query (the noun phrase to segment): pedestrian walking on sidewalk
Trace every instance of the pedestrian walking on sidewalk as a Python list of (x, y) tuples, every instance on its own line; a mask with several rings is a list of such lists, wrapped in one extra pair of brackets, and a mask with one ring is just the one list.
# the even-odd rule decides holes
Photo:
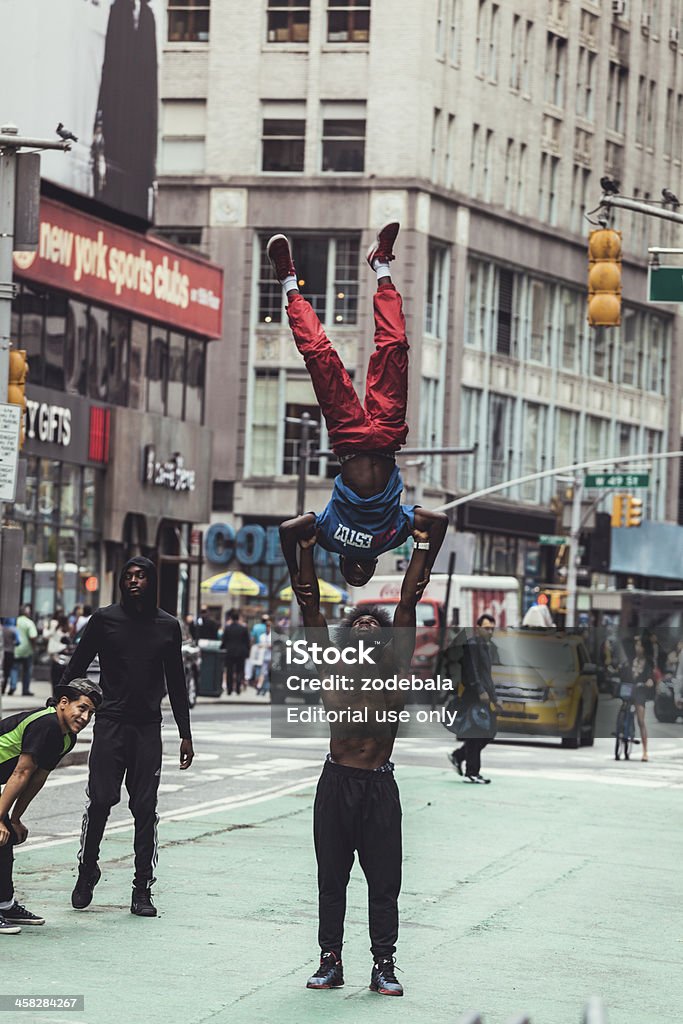
[(491, 672), (491, 647), (495, 629), (495, 620), (491, 615), (485, 614), (478, 618), (473, 635), (467, 637), (460, 655), (464, 691), (461, 698), (456, 725), (458, 738), (462, 740), (462, 745), (449, 754), (449, 759), (465, 782), (477, 784), (489, 784), (491, 780), (481, 775), (481, 752), (493, 740), (496, 730), (496, 720), (493, 710), (500, 712), (502, 708), (498, 702)]
[(267, 252), (276, 277), (285, 291), (289, 321), (295, 343), (304, 360), (327, 427), (330, 444), (342, 467), (335, 480), (331, 499), (320, 515), (310, 512), (282, 524), (280, 531), (282, 549), (295, 593), (298, 585), (297, 542), (315, 534), (321, 547), (338, 555), (341, 572), (350, 586), (364, 586), (375, 573), (378, 556), (401, 545), (415, 529), (428, 532), (430, 545), (426, 571), (427, 579), (449, 524), (445, 515), (401, 503), (403, 483), (396, 461), (396, 453), (405, 443), (408, 431), (406, 420), (409, 351), (402, 300), (390, 276), (390, 262), (395, 259), (393, 250), (400, 224), (391, 221), (380, 230), (366, 257), (377, 278), (377, 290), (374, 296), (375, 348), (368, 365), (364, 404), (359, 399), (349, 375), (327, 337), (313, 308), (299, 292), (297, 275), (288, 239), (280, 233), (268, 241)]
[(356, 851), (367, 882), (372, 965), (370, 989), (384, 996), (403, 996), (403, 988), (395, 974), (395, 954), (399, 923), (398, 906), (402, 867), (401, 807), (391, 756), (398, 727), (396, 716), (403, 707), (404, 693), (395, 689), (363, 690), (363, 676), (371, 672), (375, 683), (409, 670), (415, 642), (416, 606), (426, 584), (428, 545), (425, 534), (418, 533), (393, 621), (381, 609), (363, 605), (348, 615), (335, 645), (330, 642), (326, 620), (320, 612), (320, 593), (313, 560), (314, 538), (300, 541), (300, 585), (298, 597), (307, 634), (326, 649), (335, 646), (346, 651), (367, 644), (374, 654), (372, 669), (345, 661), (343, 690), (324, 690), (322, 696), (325, 712), (335, 712), (337, 722), (358, 722), (351, 716), (360, 713), (362, 725), (331, 725), (330, 749), (316, 791), (313, 828), (318, 871), (320, 968), (307, 980), (308, 989), (334, 989), (344, 985), (342, 954), (347, 887)]
[(234, 690), (239, 696), (243, 683), (245, 662), (249, 654), (250, 647), (249, 632), (246, 626), (239, 621), (239, 611), (233, 608), (228, 614), (228, 620), (223, 631), (221, 642), (221, 647), (225, 654), (226, 686), (227, 695), (231, 696)]
[(72, 894), (72, 907), (81, 910), (89, 906), (101, 874), (98, 864), (101, 842), (111, 807), (120, 802), (121, 784), (125, 781), (135, 825), (134, 839), (135, 861), (131, 913), (143, 917), (157, 916), (151, 893), (157, 861), (157, 796), (162, 764), (161, 703), (167, 689), (180, 738), (180, 769), (189, 769), (193, 759), (189, 709), (183, 663), (179, 620), (157, 607), (157, 572), (155, 564), (145, 557), (133, 557), (123, 567), (119, 582), (121, 602), (95, 611), (87, 626), (61, 681), (66, 685), (72, 677), (84, 675), (95, 655), (99, 655), (103, 703), (96, 722), (89, 761), (88, 800), (83, 819), (77, 882)]
[(100, 686), (84, 678), (73, 679), (67, 687), (59, 687), (44, 709), (22, 712), (8, 717), (0, 722), (0, 784), (4, 787), (0, 794), (0, 935), (20, 933), (22, 925), (44, 925), (45, 919), (29, 911), (15, 900), (13, 881), (13, 847), (24, 842), (29, 834), (21, 819), (28, 807), (43, 786), (49, 774), (75, 745), (77, 734), (85, 728), (102, 699)]
[(16, 626), (18, 641), (14, 651), (14, 661), (11, 672), (9, 693), (13, 694), (16, 690), (20, 678), (22, 683), (22, 696), (33, 696), (30, 686), (32, 677), (33, 660), (38, 634), (37, 627), (31, 616), (31, 605), (24, 605), (16, 621)]

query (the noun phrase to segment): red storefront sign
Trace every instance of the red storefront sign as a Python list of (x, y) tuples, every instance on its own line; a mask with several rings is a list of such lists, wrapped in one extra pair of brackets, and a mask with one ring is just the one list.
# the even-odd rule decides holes
[(15, 254), (14, 265), (17, 276), (27, 280), (61, 289), (192, 333), (211, 338), (221, 337), (222, 324), (223, 270), (214, 264), (190, 257), (162, 241), (135, 233), (90, 216), (48, 199), (42, 197), (39, 252)]

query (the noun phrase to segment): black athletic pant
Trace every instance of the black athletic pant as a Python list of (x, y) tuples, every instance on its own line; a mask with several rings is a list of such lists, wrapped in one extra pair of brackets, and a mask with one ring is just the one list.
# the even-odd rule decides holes
[(465, 775), (476, 775), (480, 774), (481, 768), (481, 751), (491, 742), (491, 738), (476, 738), (463, 741), (463, 746), (454, 752), (457, 759), (465, 764)]
[[(13, 863), (14, 859), (13, 848), (16, 842), (16, 836), (10, 822), (9, 815), (2, 820), (10, 832), (10, 837), (7, 843), (0, 847), (0, 904), (7, 903), (13, 899)], [(2, 914), (2, 909), (0, 909), (0, 917)]]
[(227, 692), (230, 696), (235, 688), (237, 694), (240, 694), (244, 676), (245, 658), (226, 655), (225, 660)]
[(402, 850), (401, 831), (401, 808), (398, 790), (392, 771), (378, 772), (326, 762), (318, 784), (314, 807), (314, 839), (318, 866), (319, 918), (318, 940), (322, 951), (332, 950), (341, 955), (346, 904), (346, 891), (356, 850), (368, 885), (369, 927), (372, 954), (377, 959), (394, 955), (398, 933), (398, 899), (401, 883)]
[(102, 837), (111, 808), (120, 801), (123, 779), (129, 795), (129, 808), (134, 817), (135, 885), (141, 888), (151, 887), (157, 862), (157, 794), (160, 778), (162, 755), (161, 728), (160, 723), (134, 724), (96, 717), (92, 746), (89, 759), (88, 800), (83, 818), (79, 860), (83, 870), (90, 871), (97, 865)]

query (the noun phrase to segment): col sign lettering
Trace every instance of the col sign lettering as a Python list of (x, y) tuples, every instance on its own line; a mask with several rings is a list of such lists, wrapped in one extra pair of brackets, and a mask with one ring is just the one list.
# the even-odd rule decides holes
[(280, 545), (278, 527), (273, 525), (266, 527), (256, 524), (244, 525), (237, 533), (230, 524), (216, 523), (210, 526), (205, 536), (205, 553), (207, 560), (217, 565), (228, 565), (234, 557), (245, 567), (261, 563), (268, 565), (277, 565), (283, 563)]

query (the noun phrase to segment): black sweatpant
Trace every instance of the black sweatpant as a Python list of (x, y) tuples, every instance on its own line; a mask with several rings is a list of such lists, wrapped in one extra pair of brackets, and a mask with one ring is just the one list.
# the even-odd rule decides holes
[(239, 696), (244, 678), (245, 658), (226, 655), (225, 660), (227, 691), (228, 695), (231, 695), (234, 688)]
[[(8, 903), (13, 900), (13, 865), (14, 859), (13, 848), (16, 843), (16, 835), (11, 825), (9, 816), (5, 816), (3, 820), (10, 833), (10, 837), (7, 843), (0, 847), (0, 906)], [(0, 917), (3, 911), (0, 907)]]
[(318, 940), (322, 951), (332, 950), (341, 955), (346, 905), (346, 891), (356, 850), (368, 885), (369, 928), (372, 953), (375, 959), (391, 956), (395, 951), (398, 932), (398, 899), (401, 883), (402, 852), (400, 799), (393, 773), (346, 767), (327, 761), (324, 766), (317, 789), (314, 807), (314, 840), (318, 866), (319, 920)]
[(89, 776), (86, 794), (88, 799), (83, 818), (79, 862), (84, 869), (90, 871), (97, 865), (102, 837), (111, 808), (120, 801), (122, 783), (124, 779), (129, 798), (129, 808), (134, 817), (135, 885), (140, 888), (149, 888), (154, 880), (153, 876), (157, 861), (157, 795), (160, 778), (162, 755), (161, 727), (159, 723), (135, 724), (96, 717), (93, 740), (89, 760)]
[(481, 752), (492, 741), (491, 738), (474, 738), (463, 741), (463, 746), (458, 749), (454, 752), (456, 757), (465, 764), (465, 775), (476, 775), (480, 774), (481, 768)]

